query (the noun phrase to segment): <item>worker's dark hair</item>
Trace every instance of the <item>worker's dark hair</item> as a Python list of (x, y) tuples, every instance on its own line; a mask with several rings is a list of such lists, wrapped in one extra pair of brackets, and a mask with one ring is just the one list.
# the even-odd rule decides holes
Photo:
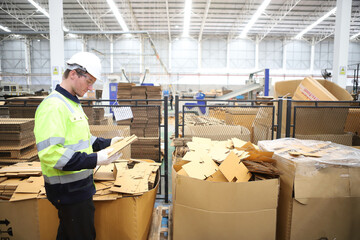
[(71, 70), (70, 69), (66, 69), (64, 73), (63, 74), (63, 79), (66, 79), (68, 76)]
[[(75, 70), (79, 77), (84, 75), (88, 72), (86, 72), (80, 69), (73, 69), (74, 70)], [(65, 80), (68, 76), (71, 70), (72, 72), (72, 69), (70, 69), (66, 69), (64, 73), (63, 72), (63, 77)]]

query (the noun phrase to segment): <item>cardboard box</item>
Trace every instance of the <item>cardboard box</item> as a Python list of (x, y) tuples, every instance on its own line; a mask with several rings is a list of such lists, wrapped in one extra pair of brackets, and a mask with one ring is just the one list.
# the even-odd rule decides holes
[[(347, 112), (342, 109), (332, 109), (331, 112), (327, 111), (324, 115), (319, 114), (312, 116), (310, 114), (306, 114), (306, 111), (310, 111), (315, 112), (309, 109), (302, 109), (298, 108), (297, 114), (302, 111), (306, 118), (307, 119), (300, 120), (304, 122), (303, 127), (299, 128), (297, 134), (343, 134), (344, 124), (347, 116)], [(284, 96), (295, 97), (295, 93), (297, 89), (303, 80), (289, 80), (287, 81), (280, 81), (275, 83), (274, 88), (274, 95), (276, 98)], [(339, 101), (352, 101), (353, 99), (349, 93), (334, 82), (329, 81), (322, 79), (324, 80), (316, 80), (316, 85), (319, 89), (319, 84), (323, 87)], [(282, 128), (282, 136), (285, 132), (286, 122), (286, 101), (283, 101)], [(294, 106), (314, 106), (314, 103), (305, 103), (307, 102), (295, 103), (293, 101), (292, 106), (291, 122), (293, 125)], [(339, 103), (335, 101), (330, 103), (319, 103), (319, 106), (346, 106), (350, 104)], [(335, 131), (327, 132), (312, 132), (314, 128), (315, 129), (324, 129), (325, 127), (327, 131), (331, 129)], [(312, 117), (313, 122), (308, 124), (307, 125), (307, 121)], [(342, 132), (339, 132), (339, 129), (342, 129)], [(314, 111), (318, 111), (321, 109), (317, 109)], [(324, 98), (318, 99), (325, 100)], [(300, 121), (297, 121), (297, 125)], [(322, 120), (326, 119), (326, 121)]]
[[(38, 239), (43, 240), (52, 239), (56, 239), (56, 235), (59, 222), (56, 209), (47, 199), (33, 199), (29, 200), (12, 202), (0, 200), (0, 220), (7, 220), (9, 225), (1, 224), (0, 229), (2, 231), (1, 237), (8, 237), (13, 240), (20, 239)], [(11, 227), (12, 236), (3, 232), (9, 230)]]
[[(123, 239), (146, 240), (150, 229), (152, 213), (160, 178), (158, 172), (156, 183), (156, 187), (140, 196), (130, 196), (121, 198), (116, 200), (94, 201), (95, 209), (95, 217), (96, 239), (102, 240), (115, 239)], [(0, 220), (9, 221), (8, 225), (0, 224), (0, 231), (8, 231), (10, 227), (13, 235), (12, 237), (3, 232), (0, 237), (8, 237), (12, 240), (21, 239), (38, 239), (43, 240), (56, 239), (56, 236), (59, 222), (56, 208), (46, 199), (33, 199), (29, 200), (12, 202), (0, 200)]]
[(184, 133), (185, 137), (200, 137), (209, 138), (213, 140), (226, 140), (235, 137), (245, 141), (250, 141), (250, 131), (246, 128), (242, 126), (215, 125), (217, 126), (185, 126)]
[(255, 108), (231, 108), (233, 109), (228, 109), (225, 115), (225, 121), (227, 125), (240, 125), (245, 127), (251, 131), (253, 123), (258, 111), (258, 108), (254, 109)]
[(311, 77), (306, 77), (301, 82), (297, 88), (294, 94), (293, 99), (296, 100), (301, 100), (320, 101), (338, 101), (338, 99), (332, 94), (323, 86), (318, 82)]
[(173, 236), (175, 240), (187, 239), (201, 239), (212, 240), (225, 239), (229, 240), (234, 239), (265, 239), (270, 240), (275, 238), (276, 214), (277, 203), (279, 187), (279, 179), (274, 179), (259, 181), (234, 183), (214, 182), (200, 180), (180, 175), (172, 168), (173, 188)]
[[(272, 141), (263, 141), (259, 143), (259, 148), (270, 151), (276, 147), (274, 157), (277, 161), (276, 167), (283, 173), (280, 176), (280, 192), (278, 212), (277, 239), (300, 239), (360, 239), (360, 193), (359, 189), (360, 181), (360, 151), (354, 148), (326, 142), (290, 139), (280, 139)], [(318, 153), (322, 152), (321, 157), (316, 158), (312, 157), (292, 157), (285, 149), (301, 148), (305, 151), (311, 151), (310, 146), (314, 146), (313, 149), (317, 149)]]

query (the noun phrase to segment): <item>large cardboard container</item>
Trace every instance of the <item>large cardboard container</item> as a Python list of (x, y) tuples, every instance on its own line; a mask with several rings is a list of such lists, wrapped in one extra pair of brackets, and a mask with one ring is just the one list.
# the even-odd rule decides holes
[(172, 169), (173, 191), (173, 240), (185, 240), (192, 239), (203, 240), (217, 240), (221, 239), (232, 240), (244, 239), (251, 240), (266, 239), (268, 240), (275, 239), (276, 217), (276, 211), (278, 198), (279, 184), (279, 179), (237, 183), (210, 182), (184, 176), (177, 174), (174, 168)]
[(39, 239), (41, 240), (56, 239), (58, 224), (58, 218), (56, 208), (46, 199), (33, 199), (29, 200), (14, 202), (10, 202), (6, 200), (0, 200), (0, 221), (8, 222), (5, 224), (0, 224), (0, 229), (2, 233), (0, 234), (1, 238), (14, 240), (19, 239), (19, 240), (28, 239)]
[(246, 127), (240, 126), (217, 125), (216, 125), (212, 125), (208, 126), (185, 126), (184, 132), (184, 136), (187, 137), (200, 137), (209, 138), (213, 140), (226, 140), (235, 137), (245, 141), (250, 141), (250, 132)]
[(277, 239), (281, 240), (286, 239), (296, 240), (311, 239), (344, 239), (351, 240), (360, 239), (360, 166), (360, 151), (354, 148), (332, 143), (328, 148), (331, 153), (316, 159), (314, 158), (303, 157), (297, 158), (283, 152), (281, 146), (285, 147), (293, 147), (300, 143), (330, 144), (329, 142), (289, 139), (280, 139), (271, 141), (261, 141), (258, 146), (264, 150), (269, 150), (278, 149), (272, 157), (277, 160), (276, 166), (282, 173), (280, 176), (280, 190), (277, 220)]
[[(287, 96), (294, 97), (298, 89), (301, 84), (305, 83), (310, 92), (321, 92), (321, 94), (316, 98), (321, 101), (330, 100), (334, 102), (328, 103), (319, 103), (319, 106), (345, 106), (350, 104), (339, 103), (335, 100), (344, 101), (353, 101), (352, 95), (335, 83), (325, 80), (316, 80), (315, 84), (311, 81), (307, 81), (306, 78), (303, 80), (292, 80), (276, 82), (274, 86), (274, 97)], [(305, 135), (318, 134), (343, 134), (348, 110), (340, 108), (338, 109), (331, 109), (331, 112), (326, 109), (306, 109), (306, 111), (299, 109), (298, 108), (297, 115), (304, 115), (302, 119), (308, 119), (308, 121), (304, 121), (303, 126), (296, 128), (296, 133)], [(286, 101), (284, 101), (282, 119), (282, 123), (286, 123)], [(292, 106), (314, 106), (314, 103), (294, 103), (293, 101)], [(285, 124), (282, 124), (282, 135), (285, 133)], [(292, 108), (292, 124), (293, 122), (293, 114), (294, 108)], [(295, 97), (295, 99), (309, 100), (311, 99), (303, 99)], [(327, 92), (321, 91), (324, 88)], [(331, 97), (326, 97), (329, 93)]]
[[(152, 214), (159, 182), (159, 173), (156, 187), (140, 196), (136, 196), (126, 197), (115, 200), (95, 201), (95, 217), (96, 239), (101, 240), (113, 240), (117, 239), (126, 240), (146, 240), (150, 229)], [(57, 230), (59, 222), (56, 208), (46, 199), (32, 199), (30, 200), (11, 202), (0, 199), (0, 221), (8, 221), (8, 224), (0, 224), (1, 237), (10, 237), (5, 239), (17, 240), (32, 239), (47, 240), (52, 239), (56, 239)], [(12, 236), (3, 231), (9, 232), (11, 229)]]

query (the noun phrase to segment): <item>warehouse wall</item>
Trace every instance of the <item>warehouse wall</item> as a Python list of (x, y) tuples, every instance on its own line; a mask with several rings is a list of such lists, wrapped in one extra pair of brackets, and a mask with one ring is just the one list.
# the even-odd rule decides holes
[[(112, 36), (112, 42), (104, 37), (93, 37), (82, 39), (65, 39), (65, 60), (69, 59), (74, 53), (84, 50), (95, 52), (101, 59), (105, 78), (112, 74), (121, 76), (121, 68), (125, 70), (130, 79), (134, 81), (141, 81), (145, 69), (151, 70), (146, 78), (146, 82), (152, 82), (176, 84), (189, 84), (198, 85), (205, 84), (244, 85), (249, 73), (264, 68), (270, 68), (270, 74), (274, 82), (286, 79), (293, 79), (310, 74), (321, 77), (320, 70), (326, 68), (331, 70), (333, 59), (333, 39), (328, 39), (314, 45), (313, 67), (311, 64), (311, 43), (303, 41), (287, 41), (276, 39), (265, 39), (257, 45), (255, 41), (240, 39), (233, 39), (229, 40), (220, 38), (210, 39), (203, 39), (200, 45), (196, 39), (173, 39), (170, 44), (166, 36), (156, 36), (152, 39), (157, 51), (159, 59), (155, 54), (148, 38), (133, 38), (126, 36)], [(50, 85), (50, 64), (49, 41), (45, 39), (8, 39), (0, 42), (2, 80), (11, 81), (26, 85), (28, 80), (34, 85)], [(360, 43), (351, 42), (349, 46), (349, 64), (360, 63)], [(26, 69), (26, 49), (28, 43), (30, 49), (30, 69)], [(31, 77), (27, 79), (26, 73), (31, 73)], [(172, 75), (166, 75), (166, 68)], [(347, 75), (353, 76), (350, 70)], [(158, 60), (162, 60), (163, 66)], [(258, 48), (258, 59), (256, 54)], [(97, 84), (101, 87), (101, 82)]]

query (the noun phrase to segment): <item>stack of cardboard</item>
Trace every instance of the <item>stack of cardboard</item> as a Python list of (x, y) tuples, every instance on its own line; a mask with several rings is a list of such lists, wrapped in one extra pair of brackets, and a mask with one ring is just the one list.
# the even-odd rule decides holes
[(159, 137), (159, 128), (161, 116), (160, 115), (160, 111), (159, 107), (152, 107), (148, 106), (146, 110), (147, 116), (148, 121), (145, 129), (145, 133), (144, 136), (147, 137)]
[[(185, 124), (191, 126), (201, 126), (220, 125), (226, 125), (224, 120), (221, 120), (217, 118), (208, 116), (199, 116), (192, 113), (188, 114), (185, 114)], [(182, 120), (182, 114), (180, 117), (180, 123)]]
[(11, 163), (31, 161), (38, 160), (37, 152), (35, 144), (35, 138), (33, 133), (34, 125), (34, 119), (22, 119), (17, 118), (15, 119), (5, 118), (0, 120), (0, 163), (5, 164)]
[[(146, 239), (150, 228), (152, 213), (159, 181), (158, 169), (160, 164), (147, 160), (124, 160), (117, 163), (97, 168), (93, 178), (100, 179), (95, 181), (96, 191), (94, 198), (96, 211), (95, 220), (95, 225), (97, 238), (102, 239)], [(56, 209), (50, 203), (46, 198), (44, 187), (43, 177), (38, 175), (41, 174), (40, 163), (36, 166), (23, 166), (17, 165), (0, 169), (0, 173), (5, 173), (6, 177), (0, 177), (0, 198), (5, 200), (0, 200), (0, 209), (1, 217), (6, 220), (6, 229), (1, 229), (2, 236), (7, 236), (10, 232), (13, 239), (38, 239), (42, 240), (51, 239), (55, 239), (58, 226), (58, 218)], [(114, 214), (114, 212), (121, 212), (121, 214)]]
[(104, 108), (93, 108), (94, 110), (94, 125), (106, 125), (110, 124), (108, 123), (108, 119), (106, 118), (104, 118)]
[(6, 107), (4, 106), (5, 102), (0, 102), (0, 118), (9, 118), (9, 111), (8, 107)]
[(137, 159), (146, 158), (151, 159), (155, 161), (159, 161), (160, 157), (159, 149), (159, 138), (155, 137), (153, 138), (149, 137), (143, 138), (139, 137), (138, 140), (131, 145), (131, 157)]
[[(146, 86), (146, 91), (147, 99), (162, 99), (161, 90), (161, 86)], [(148, 105), (162, 105), (162, 102), (160, 101), (148, 101)]]
[(276, 165), (281, 172), (280, 179), (280, 193), (277, 217), (278, 221), (277, 226), (277, 239), (360, 239), (360, 194), (359, 188), (360, 182), (360, 150), (350, 147), (338, 144), (323, 141), (303, 140), (288, 138), (284, 138), (271, 141), (261, 141), (258, 146), (265, 151), (274, 151), (274, 159), (276, 159)]
[(138, 136), (139, 137), (144, 137), (144, 132), (148, 121), (147, 114), (147, 107), (138, 107), (134, 106), (136, 107), (131, 107), (132, 113), (133, 113), (133, 117), (131, 125), (131, 134), (134, 134)]
[[(34, 118), (37, 107), (45, 97), (46, 96), (40, 96), (36, 97), (15, 97), (8, 99), (8, 104), (13, 106), (9, 106), (9, 110), (10, 118)], [(25, 106), (25, 104), (28, 105), (32, 105), (30, 106)]]
[(89, 125), (108, 125), (109, 123), (107, 118), (104, 118), (104, 108), (90, 107), (84, 106), (83, 108), (84, 112), (87, 116)]
[[(146, 87), (144, 86), (133, 86), (131, 90), (131, 99), (146, 99)], [(133, 100), (132, 105), (146, 105), (146, 101), (134, 101)]]
[(187, 143), (189, 150), (182, 158), (177, 157), (174, 162), (172, 172), (174, 238), (179, 239), (275, 239), (276, 221), (276, 213), (279, 183), (278, 177), (279, 172), (273, 165), (272, 152), (263, 152), (249, 142), (234, 138), (227, 141), (211, 141), (210, 139), (194, 137), (192, 142)]
[(118, 83), (117, 90), (117, 99), (131, 99), (131, 95), (132, 89), (133, 84), (129, 83)]

